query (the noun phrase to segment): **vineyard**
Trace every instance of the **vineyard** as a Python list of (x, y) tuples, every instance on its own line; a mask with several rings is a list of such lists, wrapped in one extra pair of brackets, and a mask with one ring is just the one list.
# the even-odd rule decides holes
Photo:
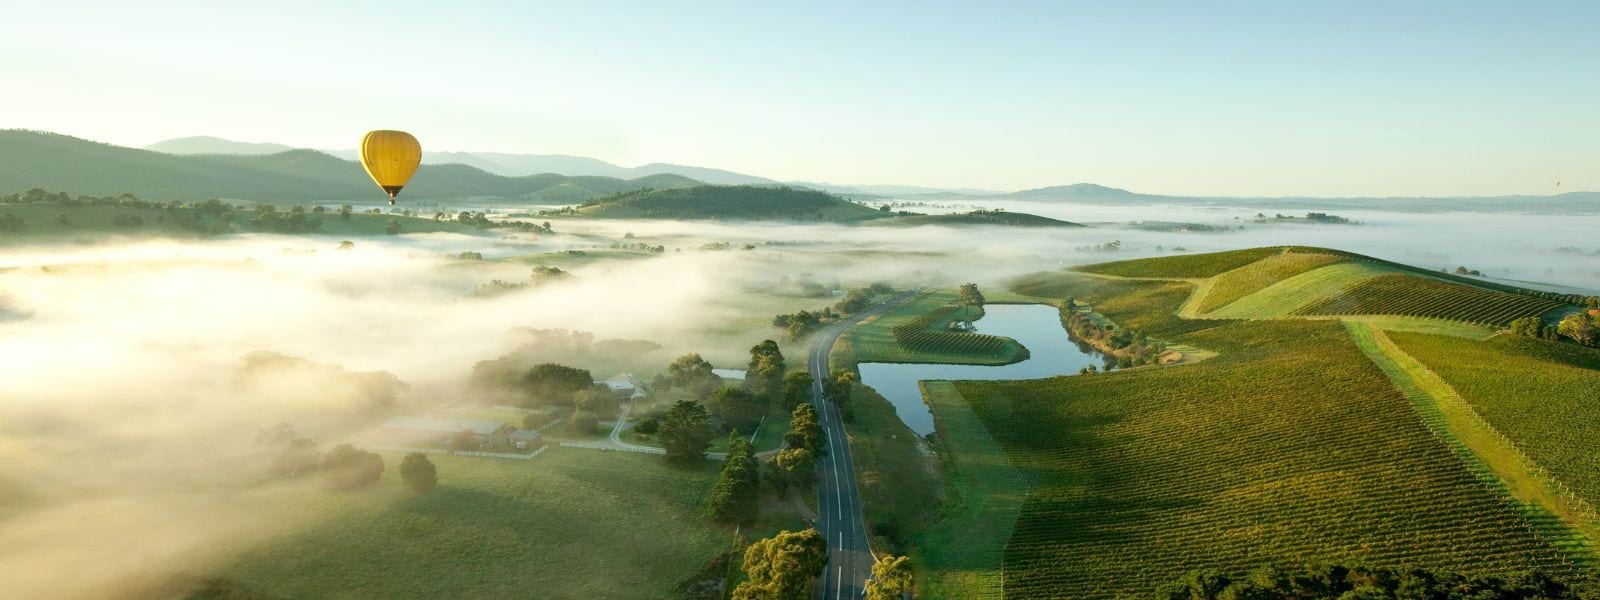
[(961, 356), (990, 356), (1004, 352), (1006, 348), (1006, 338), (970, 332), (961, 332), (938, 329), (950, 321), (957, 307), (944, 306), (893, 328), (892, 333), (897, 343), (908, 352)]
[(1589, 504), (1600, 507), (1600, 453), (1594, 446), (1600, 438), (1600, 351), (1570, 345), (1504, 335), (1485, 342), (1465, 343), (1456, 339), (1416, 334), (1393, 333), (1389, 335), (1400, 347), (1446, 380), (1474, 409), (1529, 456)]
[[(868, 362), (987, 364), (998, 365), (1014, 363), (1027, 357), (1027, 350), (1010, 338), (949, 330), (949, 323), (964, 320), (960, 308), (952, 306), (957, 296), (953, 290), (946, 289), (923, 294), (894, 308), (883, 315), (851, 329), (845, 338), (844, 351), (835, 353), (841, 365)], [(972, 308), (966, 318), (981, 319), (982, 308)]]
[(1217, 276), (1210, 289), (1199, 305), (1199, 312), (1206, 313), (1257, 292), (1285, 279), (1323, 266), (1342, 261), (1347, 259), (1338, 255), (1313, 253), (1285, 253), (1272, 256)]
[(1077, 268), (1084, 272), (1122, 277), (1147, 278), (1203, 278), (1215, 276), (1252, 263), (1282, 251), (1280, 247), (1264, 247), (1213, 253), (1169, 256), (1103, 263)]
[(1300, 308), (1293, 314), (1304, 316), (1376, 315), (1397, 315), (1452, 320), (1503, 327), (1515, 318), (1538, 315), (1561, 305), (1559, 301), (1483, 289), (1399, 274), (1388, 274), (1367, 279), (1341, 292)]
[(1572, 572), (1570, 558), (1538, 533), (1497, 486), (1484, 484), (1417, 415), (1406, 398), (1372, 365), (1337, 324), (1313, 321), (1260, 321), (1227, 324), (1184, 335), (1179, 341), (1223, 351), (1219, 357), (1194, 365), (1032, 381), (955, 383), (1012, 463), (1033, 485), (1004, 554), (1003, 576), (1006, 596), (1096, 598), (1145, 595), (1158, 584), (1198, 567), (1242, 571), (1266, 562), (1344, 561), (1380, 565), (1406, 565), (1479, 572), (1539, 567), (1556, 572)]

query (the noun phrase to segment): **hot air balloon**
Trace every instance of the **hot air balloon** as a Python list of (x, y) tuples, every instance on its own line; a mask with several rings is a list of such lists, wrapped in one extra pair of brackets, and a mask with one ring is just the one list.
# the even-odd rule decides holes
[(420, 143), (410, 134), (402, 131), (388, 130), (375, 130), (367, 133), (363, 138), (360, 149), (361, 161), (366, 171), (378, 186), (389, 195), (391, 205), (395, 204), (395, 197), (417, 170), (421, 157)]

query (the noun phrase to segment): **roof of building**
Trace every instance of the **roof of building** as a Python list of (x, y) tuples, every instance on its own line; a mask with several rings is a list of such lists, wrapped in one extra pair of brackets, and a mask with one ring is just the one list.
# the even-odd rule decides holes
[(515, 440), (522, 440), (529, 441), (538, 439), (541, 435), (538, 431), (526, 429), (519, 429), (519, 430), (512, 432), (508, 437)]
[(725, 379), (731, 379), (744, 380), (746, 377), (746, 371), (737, 369), (713, 368), (711, 372)]
[(403, 416), (397, 416), (384, 423), (381, 428), (395, 430), (436, 432), (440, 433), (454, 433), (466, 430), (470, 430), (479, 435), (486, 435), (494, 433), (508, 426), (498, 421), (476, 420), (464, 420)]
[(623, 391), (632, 390), (640, 386), (631, 374), (620, 374), (602, 382), (609, 388), (614, 391)]

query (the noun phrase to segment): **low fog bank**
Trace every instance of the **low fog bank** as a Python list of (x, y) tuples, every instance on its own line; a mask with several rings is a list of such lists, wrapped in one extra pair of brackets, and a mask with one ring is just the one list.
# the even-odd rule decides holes
[[(130, 579), (175, 571), (204, 572), (239, 550), (314, 525), (331, 516), (284, 502), (314, 483), (271, 478), (257, 432), (285, 421), (326, 448), (362, 432), (382, 416), (461, 400), (474, 364), (527, 344), (523, 328), (582, 330), (597, 339), (646, 340), (660, 345), (649, 361), (697, 351), (730, 368), (754, 341), (783, 334), (769, 324), (773, 314), (833, 304), (836, 296), (792, 296), (778, 282), (815, 281), (847, 287), (880, 281), (896, 286), (974, 281), (992, 286), (1010, 275), (1100, 261), (1277, 244), (1326, 245), (1434, 268), (1465, 265), (1491, 276), (1600, 288), (1594, 217), (1345, 214), (1362, 225), (1269, 224), (1222, 232), (1150, 231), (1120, 224), (1081, 229), (968, 228), (555, 220), (557, 236), (424, 234), (359, 239), (346, 251), (333, 238), (248, 235), (193, 242), (156, 241), (12, 248), (0, 256), (0, 580), (18, 597), (103, 597)], [(1232, 225), (1254, 213), (1198, 209), (1123, 218)], [(548, 257), (571, 276), (530, 283), (530, 269)], [(474, 296), (475, 288), (493, 279), (530, 284), (492, 295)], [(620, 245), (646, 245), (661, 251), (606, 254)], [(493, 257), (547, 253), (500, 261), (457, 257), (464, 252)], [(1051, 217), (1087, 221), (1074, 207), (1064, 207)]]

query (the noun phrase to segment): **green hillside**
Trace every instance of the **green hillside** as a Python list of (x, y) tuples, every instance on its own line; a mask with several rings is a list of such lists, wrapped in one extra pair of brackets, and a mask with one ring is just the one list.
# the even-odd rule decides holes
[[(385, 200), (358, 163), (311, 150), (296, 150), (264, 155), (178, 155), (114, 146), (56, 134), (16, 130), (0, 130), (0, 194), (36, 188), (99, 196), (131, 193), (153, 201), (193, 201), (217, 198), (289, 204), (319, 202), (380, 202)], [(628, 180), (607, 177), (546, 174), (507, 178), (460, 164), (423, 164), (401, 195), (402, 200), (441, 200), (481, 197), (527, 200), (531, 203), (572, 203), (629, 190), (695, 186), (701, 183), (678, 175), (660, 174)]]
[(1221, 355), (1198, 364), (1029, 381), (956, 383), (957, 388), (1031, 487), (1004, 551), (1003, 581), (1006, 597), (1142, 597), (1160, 583), (1198, 567), (1240, 571), (1268, 562), (1338, 561), (1493, 572), (1538, 567), (1566, 571), (1569, 557), (1533, 528), (1509, 497), (1483, 484), (1417, 416), (1406, 398), (1371, 364), (1336, 323), (1271, 321), (1234, 323), (1178, 337), (1178, 341), (1221, 351)]
[(579, 215), (594, 218), (633, 218), (701, 220), (761, 220), (853, 222), (884, 218), (887, 214), (824, 192), (790, 187), (730, 186), (697, 186), (689, 188), (645, 190), (621, 193), (587, 202), (579, 211)]
[(987, 225), (1021, 227), (1084, 227), (1080, 224), (1032, 214), (1001, 211), (978, 210), (973, 212), (930, 215), (903, 215), (872, 221), (871, 225), (896, 226), (943, 225)]

